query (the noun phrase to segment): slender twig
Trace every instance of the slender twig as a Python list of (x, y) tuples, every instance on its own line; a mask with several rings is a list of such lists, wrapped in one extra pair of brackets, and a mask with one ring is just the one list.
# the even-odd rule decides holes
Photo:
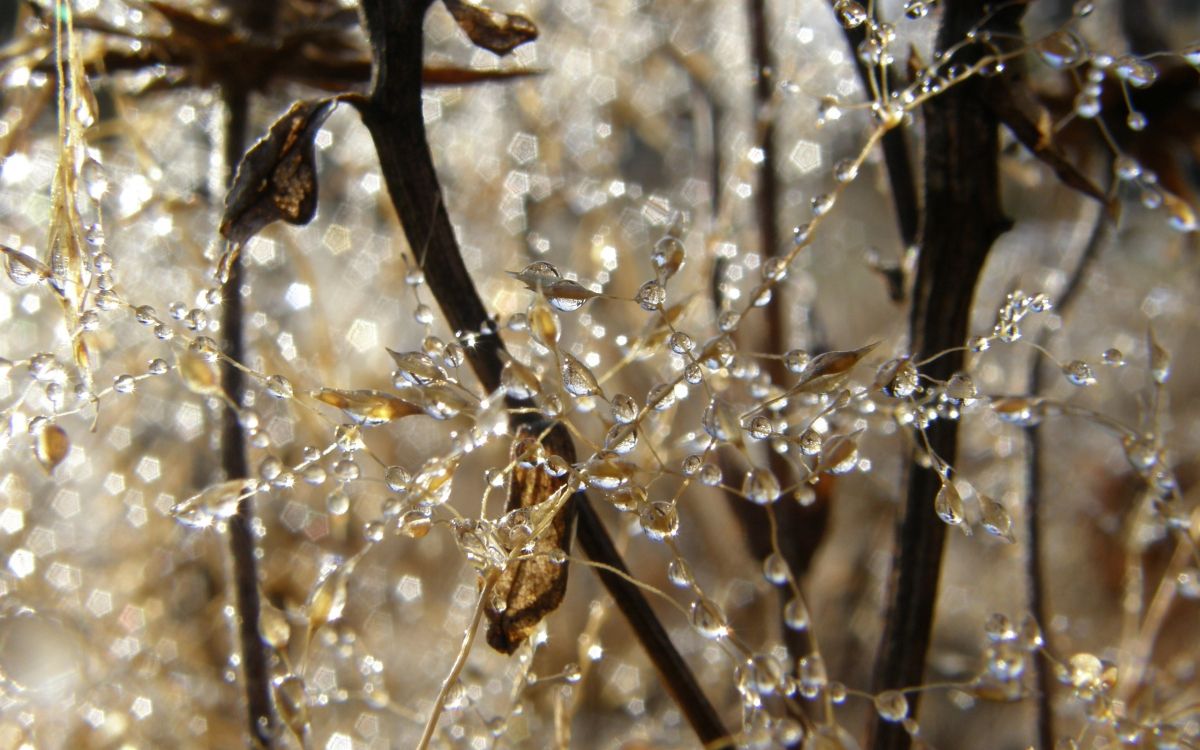
[[(902, 242), (906, 248), (917, 242), (919, 229), (920, 209), (916, 181), (906, 140), (905, 130), (902, 126), (889, 129), (883, 137), (881, 146), (891, 188), (892, 201)], [(864, 90), (869, 96), (873, 90), (871, 70), (858, 54), (859, 47), (866, 39), (866, 23), (850, 29), (840, 24), (842, 28)], [(888, 91), (900, 90), (900, 78), (891, 65), (885, 70)]]
[(455, 660), (436, 697), (421, 738), (416, 750), (425, 750), (431, 741), (441, 715), (443, 711), (451, 689), (457, 682), (466, 662), (489, 598), (498, 578), (493, 572), (487, 579), (479, 593), (471, 621), (464, 633), (464, 638)]
[[(229, 541), (233, 562), (235, 596), (242, 665), (251, 735), (261, 747), (272, 747), (274, 727), (267, 649), (259, 630), (260, 609), (253, 499), (247, 496), (240, 501), (236, 515), (229, 521)], [(228, 279), (222, 289), (223, 305), (221, 318), (224, 355), (222, 362), (222, 382), (232, 404), (240, 404), (244, 388), (244, 373), (232, 363), (244, 361), (243, 299), (241, 294), (243, 267), (240, 258), (234, 261)], [(246, 150), (248, 127), (248, 97), (244, 89), (231, 86), (223, 90), (226, 117), (224, 155), (227, 177), (231, 181), (234, 170)], [(238, 412), (231, 404), (224, 409), (221, 436), (221, 463), (227, 479), (249, 477), (244, 435)]]
[[(484, 388), (493, 391), (499, 387), (503, 344), (464, 265), (445, 205), (425, 134), (420, 98), (424, 14), (431, 0), (364, 0), (362, 6), (374, 60), (370, 95), (356, 103), (375, 144), (385, 182), (411, 248), (424, 248), (418, 259), (427, 282), (449, 324), (460, 334), (471, 337), (467, 358)], [(706, 744), (716, 745), (730, 736), (642, 595), (616, 574), (599, 575), (625, 616), (696, 732)], [(628, 569), (582, 493), (573, 500), (578, 507), (578, 533), (585, 550), (593, 560), (623, 571)]]
[[(1026, 435), (1026, 525), (1027, 551), (1025, 560), (1027, 585), (1030, 611), (1045, 633), (1044, 638), (1049, 638), (1048, 627), (1049, 611), (1046, 603), (1042, 535), (1043, 502), (1048, 495), (1045, 490), (1046, 478), (1043, 468), (1046, 440), (1036, 425), (1028, 428)], [(1108, 214), (1101, 208), (1094, 228), (1075, 268), (1057, 301), (1059, 317), (1065, 316), (1076, 299), (1091, 268), (1098, 256), (1106, 234)], [(1037, 734), (1041, 750), (1048, 750), (1054, 746), (1054, 736), (1052, 702), (1054, 683), (1044, 659), (1037, 659), (1033, 664), (1037, 711)], [(1035, 355), (1031, 366), (1029, 380), (1029, 393), (1035, 395), (1041, 393), (1043, 382), (1043, 358)], [(1038, 342), (1039, 346), (1044, 349), (1051, 335), (1049, 329), (1043, 329)]]
[[(597, 567), (597, 574), (630, 624), (643, 648), (663, 677), (665, 686), (682, 710), (706, 748), (733, 747), (732, 740), (694, 676), (672, 643), (641, 590), (624, 577), (609, 570)], [(578, 540), (592, 561), (605, 563), (629, 577), (629, 572), (603, 525), (584, 493), (579, 492), (575, 499), (578, 510)]]
[[(778, 147), (773, 106), (775, 66), (769, 38), (770, 27), (766, 0), (748, 0), (751, 52), (756, 75), (753, 96), (762, 159), (758, 166), (758, 184), (754, 195), (761, 251), (765, 257), (776, 257), (784, 251), (779, 230), (779, 180), (777, 170)], [(830, 511), (824, 492), (818, 501), (806, 507), (796, 503), (781, 503), (775, 511), (780, 531), (777, 546), (795, 577), (799, 579), (805, 575), (823, 535)], [(727, 492), (726, 497), (743, 530), (752, 554), (760, 560), (771, 554), (775, 546), (766, 509), (749, 502), (735, 493)], [(765, 350), (777, 352), (786, 351), (787, 322), (786, 295), (779, 295), (766, 311), (767, 318)], [(809, 632), (785, 627), (783, 631), (786, 645), (796, 659), (813, 651)], [(794, 472), (786, 459), (776, 451), (768, 450), (768, 467), (784, 487), (794, 484)], [(768, 359), (763, 363), (772, 382), (783, 387), (788, 375), (781, 359)], [(726, 474), (732, 474), (735, 464), (723, 456), (722, 467)], [(780, 589), (780, 612), (790, 596), (786, 589)]]
[[(267, 645), (260, 634), (261, 605), (257, 566), (254, 504), (251, 495), (239, 501), (237, 513), (229, 520), (229, 541), (233, 565), (237, 624), (250, 734), (257, 746), (270, 749), (275, 743), (276, 729)], [(236, 364), (244, 362), (244, 305), (242, 291), (244, 269), (240, 258), (235, 258), (228, 277), (222, 287), (222, 381), (230, 404), (222, 411), (221, 464), (227, 479), (250, 477), (244, 434), (238, 411), (245, 391), (244, 373)], [(222, 76), (221, 91), (225, 112), (223, 154), (224, 180), (231, 185), (236, 169), (247, 149), (249, 128), (249, 88), (241, 81), (242, 72), (231, 68)], [(263, 32), (272, 25), (277, 7), (273, 2), (232, 2), (236, 20), (251, 31)]]
[[(913, 356), (921, 361), (949, 348), (954, 351), (931, 362), (925, 374), (934, 380), (946, 380), (963, 365), (962, 343), (966, 338), (973, 293), (993, 241), (1011, 225), (1001, 209), (998, 185), (998, 122), (986, 104), (987, 83), (975, 78), (930, 100), (925, 108), (926, 178), (922, 242), (914, 288), (910, 324)], [(944, 479), (933, 470), (914, 465), (910, 467), (904, 514), (898, 531), (897, 550), (890, 588), (890, 606), (876, 666), (876, 687), (881, 690), (921, 684), (930, 641), (946, 527), (930, 507)], [(950, 0), (946, 4), (936, 46), (941, 51), (960, 41), (986, 16), (988, 3), (978, 0)], [(928, 449), (952, 465), (956, 458), (957, 421), (939, 420), (928, 428)], [(901, 724), (878, 717), (873, 726), (871, 747), (877, 750), (907, 750), (912, 740)], [(988, 27), (1005, 32), (1019, 32), (1020, 6), (997, 13)], [(967, 47), (955, 62), (969, 62), (979, 51)], [(915, 714), (919, 694), (908, 696)]]

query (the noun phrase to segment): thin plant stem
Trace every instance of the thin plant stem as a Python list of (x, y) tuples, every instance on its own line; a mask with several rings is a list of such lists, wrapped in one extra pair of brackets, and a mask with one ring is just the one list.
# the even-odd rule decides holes
[(455, 660), (438, 693), (416, 750), (426, 750), (435, 732), (440, 717), (443, 711), (451, 689), (458, 679), (466, 663), (476, 634), (486, 608), (486, 604), (498, 578), (498, 572), (492, 572), (487, 577), (477, 599), (470, 624), (464, 634), (463, 640)]
[[(988, 83), (976, 76), (925, 104), (925, 196), (921, 246), (910, 314), (911, 348), (915, 359), (925, 359), (940, 351), (961, 346), (966, 338), (975, 287), (994, 240), (1011, 226), (1000, 205), (998, 160), (999, 146), (998, 121), (987, 105)], [(899, 526), (884, 635), (877, 658), (875, 680), (877, 692), (922, 683), (931, 639), (946, 526), (932, 510), (933, 499), (945, 480), (940, 472), (914, 465), (910, 466), (902, 520)], [(989, 4), (980, 0), (951, 0), (945, 4), (937, 41), (938, 50), (948, 49), (987, 16)], [(928, 451), (953, 466), (957, 453), (957, 421), (937, 420), (927, 429)], [(901, 724), (877, 716), (872, 726), (870, 747), (876, 750), (908, 750), (913, 739)], [(963, 366), (963, 352), (958, 350), (931, 363), (926, 376), (945, 381)], [(1000, 31), (1016, 30), (1022, 10), (1015, 6), (993, 17), (990, 25)], [(957, 62), (974, 62), (969, 56), (979, 51), (967, 49)], [(910, 699), (911, 712), (916, 715), (920, 696)]]
[[(250, 733), (259, 747), (272, 747), (275, 733), (267, 648), (259, 629), (261, 607), (257, 568), (254, 506), (252, 497), (248, 495), (239, 500), (237, 513), (229, 521), (229, 542), (233, 565), (237, 628), (239, 637)], [(222, 290), (222, 383), (230, 403), (223, 409), (221, 436), (221, 464), (227, 479), (249, 477), (244, 434), (238, 410), (245, 389), (244, 372), (232, 363), (244, 361), (243, 300), (242, 296), (243, 270), (241, 259), (236, 258)], [(248, 126), (248, 97), (246, 91), (235, 85), (225, 87), (222, 93), (227, 117), (224, 135), (224, 163), (229, 182), (246, 149)]]
[[(373, 57), (372, 87), (368, 96), (356, 103), (375, 144), (386, 186), (411, 247), (423, 249), (418, 260), (427, 282), (451, 328), (468, 339), (467, 359), (484, 388), (491, 392), (499, 389), (503, 344), (463, 262), (442, 196), (425, 133), (421, 96), (424, 15), (432, 0), (364, 0), (362, 6)], [(600, 573), (600, 578), (628, 621), (699, 738), (712, 747), (728, 742), (728, 732), (640, 591), (616, 575)], [(585, 494), (579, 492), (573, 501), (578, 507), (578, 536), (590, 559), (623, 570), (628, 570), (599, 519), (590, 508)], [(528, 415), (513, 414), (509, 423), (530, 419)], [(527, 402), (511, 402), (510, 407), (527, 407)]]

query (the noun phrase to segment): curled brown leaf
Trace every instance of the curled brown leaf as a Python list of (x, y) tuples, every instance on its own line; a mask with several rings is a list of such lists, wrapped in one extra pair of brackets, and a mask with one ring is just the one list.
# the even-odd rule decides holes
[(457, 23), (476, 46), (486, 49), (498, 55), (504, 55), (521, 45), (537, 38), (538, 30), (535, 24), (528, 18), (519, 14), (510, 14), (456, 0), (442, 0)]
[(278, 120), (272, 125), (267, 135), (256, 143), (241, 161), (226, 201), (220, 227), (221, 234), (234, 245), (241, 245), (268, 225), (280, 219), (294, 225), (307, 224), (315, 215), (317, 204), (317, 184), (314, 139), (319, 129), (338, 101), (337, 97), (311, 101), (297, 102)]
[[(568, 498), (557, 509), (542, 533), (536, 535), (527, 554), (511, 562), (499, 576), (485, 610), (489, 623), (486, 640), (493, 649), (506, 654), (511, 653), (527, 639), (543, 618), (559, 606), (565, 594), (568, 574), (568, 565), (556, 556), (569, 551), (574, 510), (573, 500)], [(542, 462), (529, 468), (517, 460), (528, 453), (531, 447), (538, 448), (538, 433), (528, 426), (521, 426), (513, 443), (511, 453), (516, 465), (511, 476), (507, 510), (532, 509), (567, 492), (567, 476), (553, 477)], [(575, 459), (574, 448), (569, 436), (561, 425), (557, 425), (540, 438), (540, 447), (571, 462)], [(534, 528), (539, 528), (538, 513), (533, 512)]]

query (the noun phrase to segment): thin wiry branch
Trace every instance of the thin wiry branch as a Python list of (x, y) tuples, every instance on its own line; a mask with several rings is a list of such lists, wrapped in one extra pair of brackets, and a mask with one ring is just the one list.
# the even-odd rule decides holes
[[(430, 0), (365, 0), (363, 8), (374, 59), (372, 90), (358, 106), (374, 141), (390, 195), (411, 247), (415, 248), (427, 282), (448, 322), (456, 332), (473, 334), (467, 358), (484, 388), (493, 392), (499, 387), (502, 364), (499, 353), (504, 346), (463, 262), (446, 208), (427, 142), (421, 108), (423, 21)], [(600, 578), (628, 620), (700, 739), (709, 747), (728, 745), (727, 731), (640, 592), (614, 573)], [(622, 570), (628, 570), (597, 516), (592, 512), (585, 495), (572, 500), (577, 504), (580, 542), (594, 561)]]

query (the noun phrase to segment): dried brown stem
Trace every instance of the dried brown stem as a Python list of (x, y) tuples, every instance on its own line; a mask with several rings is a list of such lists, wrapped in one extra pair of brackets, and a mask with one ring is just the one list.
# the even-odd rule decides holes
[[(250, 732), (259, 747), (273, 747), (275, 721), (273, 713), (267, 647), (258, 630), (261, 606), (258, 582), (253, 499), (245, 496), (239, 503), (238, 511), (229, 522), (229, 541), (233, 564), (237, 624)], [(233, 403), (240, 404), (245, 389), (243, 372), (232, 363), (244, 361), (243, 299), (241, 294), (243, 266), (239, 258), (234, 261), (227, 281), (222, 288), (223, 305), (221, 318), (223, 340), (222, 381), (224, 389)], [(229, 182), (246, 149), (248, 129), (248, 96), (244, 89), (229, 87), (223, 90), (226, 113), (224, 161)], [(227, 405), (222, 415), (221, 464), (227, 479), (249, 477), (244, 435), (237, 409)]]
[[(1030, 611), (1048, 636), (1049, 609), (1047, 604), (1043, 557), (1043, 504), (1048, 495), (1045, 490), (1046, 478), (1042, 462), (1046, 451), (1046, 442), (1039, 428), (1033, 425), (1026, 432), (1026, 535), (1027, 539), (1026, 574)], [(1065, 316), (1083, 287), (1083, 283), (1096, 260), (1106, 234), (1108, 215), (1102, 211), (1079, 261), (1057, 302), (1059, 316)], [(1042, 658), (1033, 663), (1037, 711), (1037, 734), (1040, 748), (1047, 750), (1054, 747), (1052, 700), (1054, 685), (1050, 672), (1050, 665)], [(1030, 370), (1029, 393), (1035, 395), (1041, 392), (1043, 381), (1043, 358), (1035, 356)], [(1044, 328), (1037, 344), (1044, 349), (1050, 337), (1050, 330)]]
[[(424, 15), (431, 0), (364, 0), (362, 5), (374, 59), (372, 88), (368, 97), (357, 103), (376, 146), (385, 182), (411, 247), (416, 251), (427, 282), (452, 328), (475, 336), (467, 351), (471, 366), (486, 390), (499, 388), (502, 343), (466, 269), (445, 206), (424, 131), (420, 97)], [(642, 595), (617, 575), (600, 577), (626, 617), (696, 732), (706, 744), (718, 743), (729, 735)], [(591, 559), (620, 570), (628, 570), (583, 494), (576, 496), (580, 540)]]
[[(926, 148), (926, 184), (921, 249), (916, 276), (910, 322), (913, 358), (923, 360), (950, 348), (953, 352), (932, 361), (923, 375), (945, 381), (964, 364), (960, 347), (965, 340), (974, 290), (992, 244), (1011, 225), (1000, 205), (998, 170), (998, 122), (986, 101), (987, 81), (976, 77), (929, 101), (925, 108)], [(932, 502), (944, 479), (935, 471), (915, 465), (910, 468), (904, 514), (898, 531), (897, 554), (890, 581), (890, 606), (877, 662), (875, 682), (878, 690), (903, 688), (922, 683), (930, 643), (946, 526), (933, 512)], [(986, 16), (988, 4), (980, 0), (951, 0), (946, 3), (936, 47), (944, 50), (963, 39)], [(938, 420), (928, 428), (929, 448), (952, 466), (956, 458), (957, 421)], [(870, 746), (877, 750), (907, 750), (912, 740), (901, 724), (876, 718)], [(1006, 33), (1018, 34), (1021, 7), (1012, 7), (995, 15), (987, 27)], [(978, 59), (979, 49), (967, 48), (954, 58), (957, 63)], [(908, 695), (914, 714), (920, 694)]]

